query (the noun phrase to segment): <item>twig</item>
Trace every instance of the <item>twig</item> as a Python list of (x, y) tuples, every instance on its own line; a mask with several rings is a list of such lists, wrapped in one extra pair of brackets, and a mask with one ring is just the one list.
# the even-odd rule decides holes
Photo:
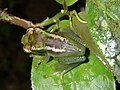
[(27, 29), (30, 27), (34, 27), (35, 25), (30, 21), (28, 21), (24, 19), (18, 18), (20, 17), (13, 16), (7, 13), (7, 9), (4, 9), (2, 12), (0, 9), (0, 21), (2, 21), (10, 23), (24, 28)]

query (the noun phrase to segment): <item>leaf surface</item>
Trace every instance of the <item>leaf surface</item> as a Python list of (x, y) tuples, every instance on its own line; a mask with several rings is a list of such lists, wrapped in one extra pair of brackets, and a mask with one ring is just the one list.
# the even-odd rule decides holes
[(88, 57), (89, 61), (90, 62), (80, 65), (72, 70), (65, 74), (63, 79), (61, 81), (60, 76), (61, 75), (57, 74), (55, 76), (54, 72), (55, 74), (54, 69), (55, 71), (54, 65), (58, 62), (54, 60), (48, 63), (40, 63), (42, 64), (38, 65), (39, 60), (38, 58), (34, 58), (32, 64), (31, 78), (32, 82), (32, 89), (35, 90), (67, 90), (115, 90), (114, 78), (113, 77), (110, 71), (106, 69), (102, 63), (98, 60), (94, 54), (90, 53), (90, 56)]

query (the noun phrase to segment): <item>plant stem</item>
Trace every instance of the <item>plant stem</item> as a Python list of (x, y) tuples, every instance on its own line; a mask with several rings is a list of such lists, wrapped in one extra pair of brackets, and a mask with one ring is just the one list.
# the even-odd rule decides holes
[(49, 19), (50, 18), (45, 19), (43, 22), (39, 23), (38, 23), (34, 26), (38, 27), (41, 27), (42, 28), (48, 25), (55, 23), (62, 17), (69, 14), (70, 13), (66, 10), (60, 10), (62, 11), (56, 14), (56, 15)]
[(20, 17), (13, 16), (9, 14), (6, 12), (8, 10), (6, 9), (5, 8), (2, 12), (0, 9), (0, 21), (2, 21), (10, 23), (21, 27), (27, 29), (30, 27), (34, 27), (35, 25), (30, 21), (28, 21), (24, 19), (18, 18)]

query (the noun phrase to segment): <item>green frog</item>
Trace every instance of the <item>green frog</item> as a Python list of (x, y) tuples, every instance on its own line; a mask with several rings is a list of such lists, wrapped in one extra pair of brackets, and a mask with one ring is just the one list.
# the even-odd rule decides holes
[[(62, 70), (58, 70), (58, 71), (62, 71), (67, 72), (72, 69), (74, 68), (85, 61), (86, 60), (85, 53), (86, 48), (85, 47), (83, 44), (83, 43), (78, 35), (76, 34), (75, 33), (72, 29), (73, 28), (66, 27), (68, 28), (65, 28), (64, 32), (49, 33), (39, 28), (29, 28), (26, 33), (24, 36), (23, 34), (22, 41), (24, 51), (33, 55), (34, 58), (34, 54), (36, 56), (43, 55), (47, 55), (47, 57), (50, 57), (45, 59), (49, 59), (45, 61), (49, 61), (52, 56), (52, 59), (56, 60), (63, 66), (65, 66), (65, 68), (62, 67)], [(67, 69), (66, 67), (67, 65)]]

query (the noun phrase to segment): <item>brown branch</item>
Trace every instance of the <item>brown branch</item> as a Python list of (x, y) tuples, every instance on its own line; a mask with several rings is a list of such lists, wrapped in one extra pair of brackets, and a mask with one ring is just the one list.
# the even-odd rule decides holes
[(30, 27), (34, 27), (35, 25), (30, 21), (28, 21), (24, 19), (18, 18), (20, 17), (13, 16), (9, 14), (5, 11), (7, 11), (7, 9), (4, 9), (2, 12), (0, 9), (0, 21), (8, 22), (9, 23), (22, 27), (26, 29)]
[(11, 23), (24, 28), (26, 29), (30, 27), (34, 27), (34, 24), (30, 21), (26, 21), (28, 20), (22, 19), (20, 18), (15, 16), (11, 16), (11, 18), (10, 23)]

